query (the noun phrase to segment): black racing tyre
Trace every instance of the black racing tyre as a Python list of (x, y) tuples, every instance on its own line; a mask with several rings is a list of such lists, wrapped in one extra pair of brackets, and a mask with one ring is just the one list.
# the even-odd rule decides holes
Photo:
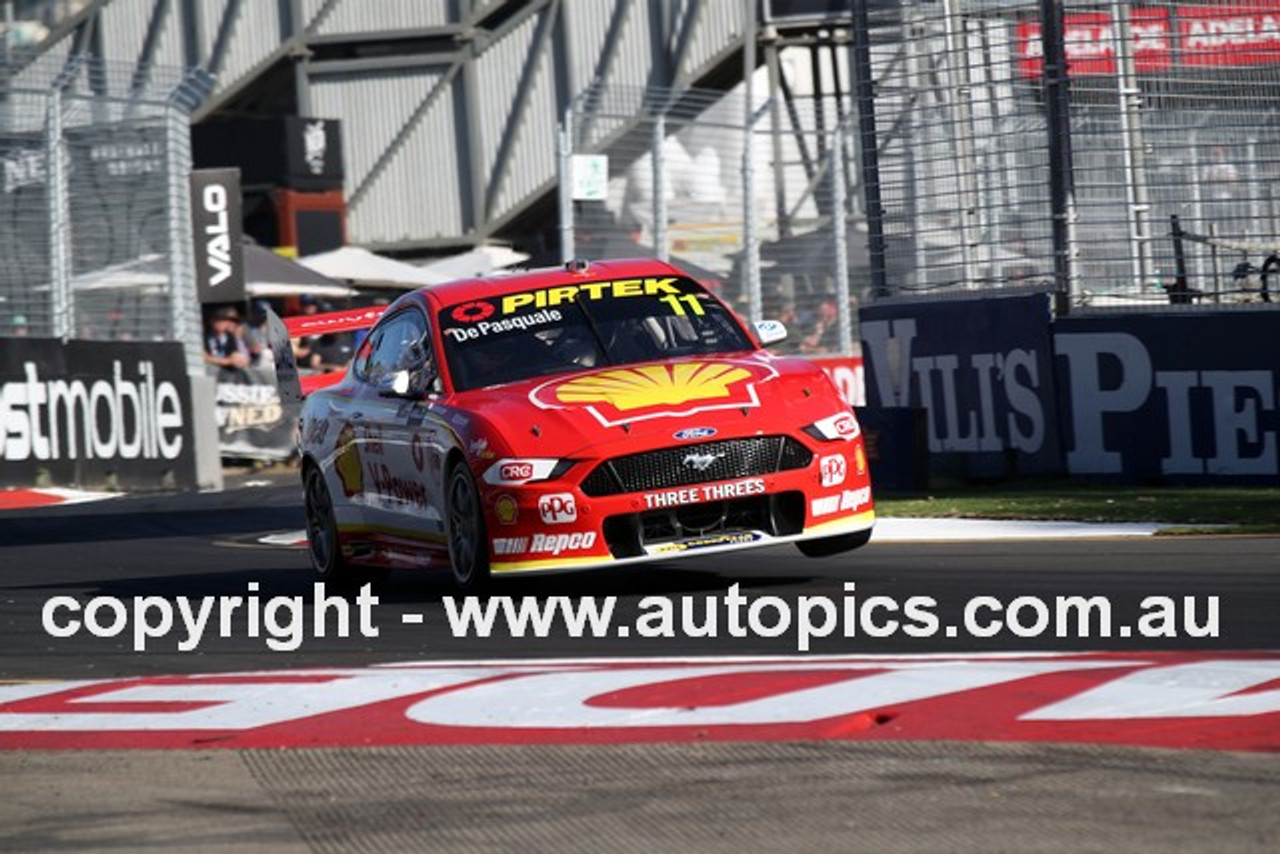
[(813, 558), (825, 557), (856, 549), (864, 545), (870, 540), (872, 530), (868, 530), (818, 539), (797, 541), (796, 546), (805, 556)]
[(387, 579), (389, 571), (384, 568), (372, 568), (354, 567), (343, 558), (339, 545), (337, 526), (330, 492), (320, 468), (314, 465), (309, 467), (304, 480), (304, 507), (310, 556), (313, 567), (319, 579), (326, 584), (340, 590), (353, 589), (367, 583), (378, 585)]
[(483, 589), (489, 581), (490, 569), (488, 546), (479, 489), (466, 463), (459, 460), (451, 469), (446, 484), (446, 530), (450, 563), (455, 584), (460, 590), (473, 591)]

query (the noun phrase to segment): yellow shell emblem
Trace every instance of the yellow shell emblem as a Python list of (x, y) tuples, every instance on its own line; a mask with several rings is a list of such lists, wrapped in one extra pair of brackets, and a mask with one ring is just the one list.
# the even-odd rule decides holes
[(336, 438), (334, 467), (341, 483), (345, 497), (350, 497), (363, 493), (363, 471), (354, 428), (350, 423), (345, 423)]
[(723, 363), (683, 363), (675, 365), (658, 365), (610, 370), (570, 380), (556, 389), (555, 398), (562, 404), (608, 403), (620, 412), (651, 407), (678, 405), (691, 401), (709, 400), (731, 397), (733, 385), (752, 376), (745, 368)]

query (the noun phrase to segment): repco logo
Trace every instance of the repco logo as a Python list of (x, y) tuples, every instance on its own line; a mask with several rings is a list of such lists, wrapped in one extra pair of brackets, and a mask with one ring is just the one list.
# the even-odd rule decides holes
[(547, 535), (539, 533), (533, 535), (529, 552), (536, 553), (549, 553), (556, 556), (565, 551), (590, 550), (595, 544), (597, 537), (596, 533), (591, 531), (568, 534)]
[(574, 498), (570, 493), (557, 493), (539, 497), (538, 507), (541, 519), (544, 524), (565, 524), (577, 521), (578, 515)]

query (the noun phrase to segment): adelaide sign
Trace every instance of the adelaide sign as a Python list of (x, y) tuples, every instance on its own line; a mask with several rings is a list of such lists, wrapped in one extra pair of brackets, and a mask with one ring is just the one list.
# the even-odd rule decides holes
[[(1200, 5), (1133, 7), (1130, 11), (1130, 47), (1137, 73), (1163, 73), (1178, 68), (1230, 68), (1280, 64), (1280, 6), (1272, 2), (1257, 2), (1246, 5)], [(1115, 25), (1107, 11), (1082, 11), (1064, 15), (1063, 42), (1071, 76), (1116, 75)], [(1016, 31), (1019, 75), (1029, 78), (1040, 78), (1043, 64), (1040, 22), (1033, 19), (1021, 20)]]

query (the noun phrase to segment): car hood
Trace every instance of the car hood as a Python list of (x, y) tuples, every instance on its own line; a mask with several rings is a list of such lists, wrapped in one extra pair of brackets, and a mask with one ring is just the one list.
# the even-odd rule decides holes
[(679, 441), (696, 441), (792, 430), (847, 408), (823, 372), (807, 361), (759, 352), (726, 356), (701, 356), (621, 366), (611, 366), (460, 393), (452, 403), (481, 418), (517, 456), (570, 457), (590, 449), (599, 454), (629, 453)]

